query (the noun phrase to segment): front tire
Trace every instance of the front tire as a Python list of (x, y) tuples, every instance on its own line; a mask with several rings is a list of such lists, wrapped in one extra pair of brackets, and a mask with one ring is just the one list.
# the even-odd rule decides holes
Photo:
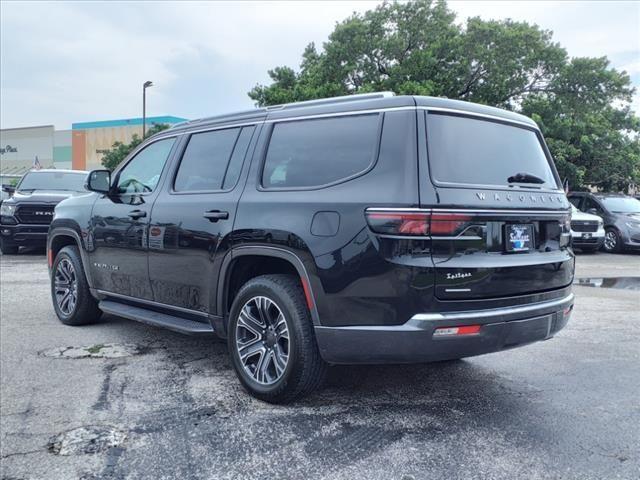
[(326, 375), (327, 366), (320, 356), (310, 315), (299, 279), (292, 275), (261, 275), (246, 283), (238, 292), (231, 308), (228, 333), (228, 346), (233, 366), (240, 381), (247, 391), (258, 399), (272, 403), (287, 403), (310, 393), (321, 385)]
[(613, 228), (607, 228), (605, 234), (605, 239), (603, 244), (603, 248), (606, 252), (613, 253), (621, 251), (621, 241), (620, 236), (617, 230)]
[(60, 250), (56, 256), (52, 266), (51, 281), (51, 293), (55, 312), (61, 322), (66, 325), (77, 326), (93, 323), (99, 319), (102, 313), (98, 307), (98, 303), (91, 294), (87, 282), (78, 248), (74, 246), (66, 246)]

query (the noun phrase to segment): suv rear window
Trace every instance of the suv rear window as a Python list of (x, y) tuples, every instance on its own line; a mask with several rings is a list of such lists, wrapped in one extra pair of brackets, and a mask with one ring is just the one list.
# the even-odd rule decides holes
[(556, 189), (558, 186), (539, 139), (535, 132), (528, 129), (496, 122), (452, 115), (429, 113), (427, 117), (427, 131), (429, 162), (433, 180), (437, 183), (508, 186), (508, 178), (518, 173), (526, 173), (539, 177), (545, 183), (532, 185)]
[(284, 122), (276, 124), (273, 129), (265, 161), (262, 178), (262, 184), (264, 188), (316, 187), (334, 183), (362, 173), (372, 165), (378, 145), (378, 135), (380, 119), (380, 114), (369, 114), (343, 117)]

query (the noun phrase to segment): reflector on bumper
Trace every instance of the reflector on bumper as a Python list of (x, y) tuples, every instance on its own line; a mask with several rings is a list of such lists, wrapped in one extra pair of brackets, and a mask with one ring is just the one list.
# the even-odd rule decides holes
[(433, 336), (436, 337), (448, 336), (467, 335), (471, 335), (478, 334), (480, 330), (481, 326), (479, 325), (470, 325), (468, 326), (448, 327), (438, 328), (434, 331)]

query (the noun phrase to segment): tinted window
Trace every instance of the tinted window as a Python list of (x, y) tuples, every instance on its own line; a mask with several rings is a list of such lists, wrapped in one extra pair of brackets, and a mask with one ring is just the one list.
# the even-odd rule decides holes
[(596, 201), (589, 197), (586, 197), (583, 206), (582, 210), (586, 212), (587, 211), (591, 209), (595, 209), (598, 212), (602, 212), (602, 208)]
[(169, 138), (154, 142), (141, 151), (120, 171), (117, 192), (124, 194), (150, 192), (154, 190), (158, 183), (163, 169), (176, 138)]
[(84, 185), (88, 175), (84, 173), (56, 172), (36, 172), (30, 172), (24, 175), (18, 187), (18, 190), (53, 190), (80, 191), (84, 190)]
[(263, 187), (308, 187), (324, 185), (353, 176), (367, 169), (372, 164), (378, 141), (379, 114), (277, 123), (274, 127), (265, 161), (262, 182)]
[(508, 185), (508, 178), (518, 173), (527, 173), (538, 177), (544, 181), (543, 186), (556, 189), (558, 186), (536, 133), (528, 129), (494, 122), (464, 117), (429, 113), (427, 117), (427, 129), (429, 162), (434, 180), (447, 183), (483, 185)]
[(239, 177), (244, 159), (252, 136), (254, 131), (255, 127), (251, 126), (243, 128), (237, 141), (223, 181), (223, 189), (229, 189), (235, 186)]
[(225, 173), (240, 130), (238, 128), (193, 134), (190, 138), (177, 173), (174, 185), (174, 190), (179, 191), (218, 190), (222, 188)]
[(575, 197), (569, 197), (569, 201), (578, 209), (579, 209), (581, 200), (582, 197), (577, 197), (573, 196)]
[(640, 213), (640, 201), (634, 198), (630, 197), (602, 197), (601, 200), (604, 204), (606, 208), (612, 212), (617, 213)]

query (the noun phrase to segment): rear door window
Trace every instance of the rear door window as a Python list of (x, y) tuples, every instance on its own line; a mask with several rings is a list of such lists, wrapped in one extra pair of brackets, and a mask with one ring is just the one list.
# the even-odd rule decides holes
[(283, 122), (274, 125), (264, 164), (262, 179), (262, 186), (266, 188), (312, 188), (335, 183), (359, 175), (368, 169), (374, 162), (378, 149), (381, 114), (368, 114), (341, 117)]
[(529, 185), (557, 189), (558, 185), (537, 133), (527, 128), (468, 117), (431, 113), (427, 114), (427, 130), (428, 152), (432, 178), (436, 183), (447, 184), (466, 184), (478, 186), (509, 186), (508, 178), (519, 173), (525, 173), (540, 178), (541, 183)]
[(178, 192), (191, 191), (202, 191), (221, 190), (229, 161), (240, 132), (240, 128), (233, 128), (192, 134), (182, 158), (174, 183), (174, 190)]

